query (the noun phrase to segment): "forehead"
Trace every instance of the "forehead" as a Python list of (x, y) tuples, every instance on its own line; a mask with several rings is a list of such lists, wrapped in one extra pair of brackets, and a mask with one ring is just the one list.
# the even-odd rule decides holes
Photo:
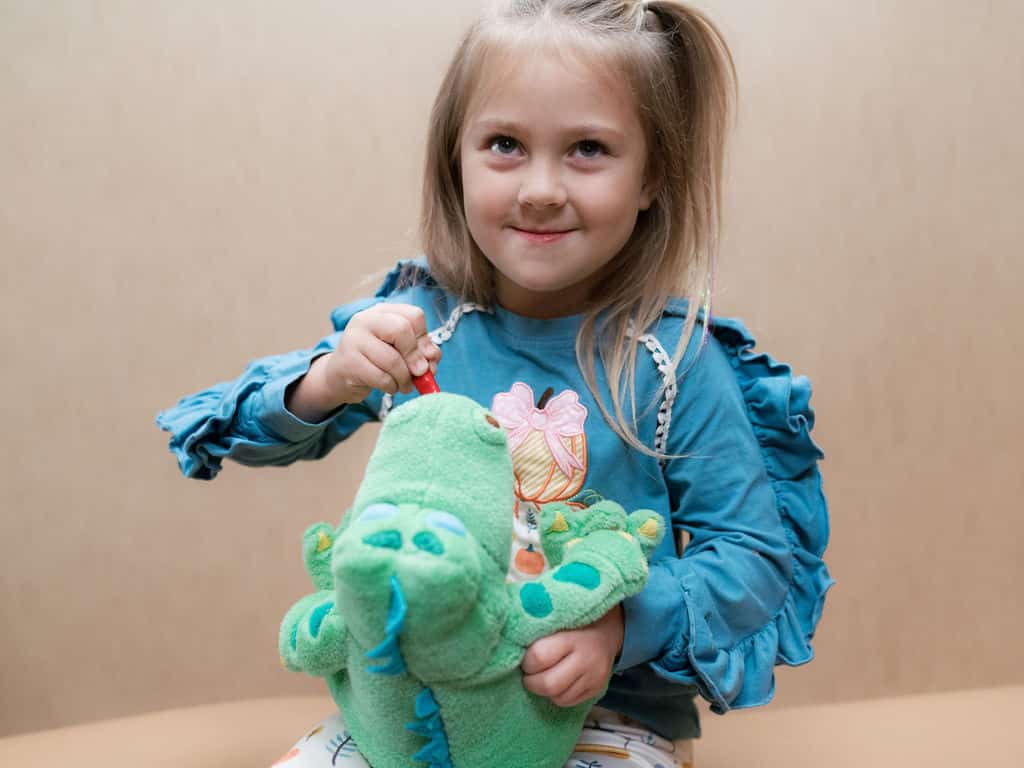
[(468, 131), (482, 124), (516, 123), (540, 130), (547, 128), (558, 129), (587, 125), (604, 126), (624, 134), (641, 132), (640, 119), (630, 84), (612, 62), (591, 52), (546, 46), (513, 47), (501, 46), (483, 57), (477, 83), (470, 98), (465, 117), (465, 126)]

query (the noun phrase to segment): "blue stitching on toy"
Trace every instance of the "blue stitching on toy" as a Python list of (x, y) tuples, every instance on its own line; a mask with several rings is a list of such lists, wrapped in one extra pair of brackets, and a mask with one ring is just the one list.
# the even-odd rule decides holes
[(333, 606), (333, 602), (329, 602), (319, 606), (313, 611), (309, 621), (309, 627), (311, 636), (316, 638), (320, 630), (322, 623)]
[(383, 642), (375, 648), (366, 653), (367, 658), (374, 659), (391, 658), (384, 666), (367, 666), (367, 671), (373, 674), (398, 675), (404, 673), (406, 669), (398, 644), (398, 637), (403, 630), (406, 611), (406, 602), (396, 575), (391, 576), (391, 599), (386, 624), (386, 636)]
[(553, 606), (550, 597), (543, 585), (535, 582), (529, 582), (522, 587), (520, 591), (520, 599), (524, 609), (529, 614), (537, 618), (543, 618), (553, 612)]
[(429, 513), (426, 518), (426, 523), (446, 530), (461, 537), (465, 537), (466, 533), (465, 526), (459, 518), (452, 514), (445, 512), (435, 511)]
[(295, 622), (292, 627), (290, 635), (290, 645), (293, 651), (297, 649), (297, 637), (299, 622)]
[(398, 507), (392, 504), (384, 503), (376, 503), (369, 506), (363, 511), (359, 517), (359, 521), (369, 521), (387, 519), (396, 516), (399, 512)]
[(576, 561), (565, 565), (560, 568), (554, 573), (553, 578), (558, 581), (576, 584), (589, 590), (593, 590), (600, 584), (601, 580), (600, 573), (592, 566), (588, 564)]
[(428, 763), (428, 768), (453, 768), (448, 740), (437, 702), (429, 688), (424, 687), (417, 696), (415, 703), (416, 722), (406, 724), (406, 728), (429, 739), (428, 743), (412, 756), (412, 760)]
[(438, 537), (430, 531), (420, 531), (413, 537), (413, 544), (419, 549), (427, 552), (431, 554), (439, 556), (444, 554), (444, 546)]

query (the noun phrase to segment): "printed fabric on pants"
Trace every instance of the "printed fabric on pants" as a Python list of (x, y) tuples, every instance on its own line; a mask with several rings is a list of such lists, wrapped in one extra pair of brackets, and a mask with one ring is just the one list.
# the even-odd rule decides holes
[[(563, 768), (694, 768), (692, 740), (669, 741), (643, 728), (640, 724), (614, 712), (595, 707), (588, 716), (574, 752)], [(275, 768), (371, 768), (368, 762), (362, 757), (339, 712), (324, 719), (300, 740), (274, 764)]]

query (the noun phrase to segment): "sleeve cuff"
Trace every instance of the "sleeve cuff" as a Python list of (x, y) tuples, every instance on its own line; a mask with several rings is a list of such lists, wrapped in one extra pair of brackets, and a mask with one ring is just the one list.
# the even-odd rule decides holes
[(330, 422), (343, 410), (345, 406), (333, 412), (318, 423), (305, 422), (285, 408), (285, 392), (289, 386), (308, 371), (308, 368), (291, 376), (282, 377), (268, 382), (260, 391), (261, 407), (257, 409), (264, 429), (269, 433), (287, 442), (298, 443), (323, 431)]
[(689, 633), (689, 622), (685, 605), (685, 597), (677, 580), (668, 569), (652, 564), (646, 586), (641, 592), (623, 601), (624, 617), (624, 636), (622, 650), (613, 671), (617, 673), (661, 657), (679, 636), (687, 637)]

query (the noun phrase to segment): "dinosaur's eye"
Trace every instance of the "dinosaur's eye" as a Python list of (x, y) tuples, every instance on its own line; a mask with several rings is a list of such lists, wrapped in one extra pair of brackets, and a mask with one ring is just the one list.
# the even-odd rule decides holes
[(429, 512), (426, 518), (427, 523), (431, 525), (451, 532), (459, 536), (466, 536), (466, 528), (460, 519), (450, 513), (439, 511)]
[(398, 507), (392, 504), (384, 503), (376, 503), (369, 506), (365, 509), (359, 517), (359, 521), (371, 521), (387, 519), (393, 517), (399, 513)]

